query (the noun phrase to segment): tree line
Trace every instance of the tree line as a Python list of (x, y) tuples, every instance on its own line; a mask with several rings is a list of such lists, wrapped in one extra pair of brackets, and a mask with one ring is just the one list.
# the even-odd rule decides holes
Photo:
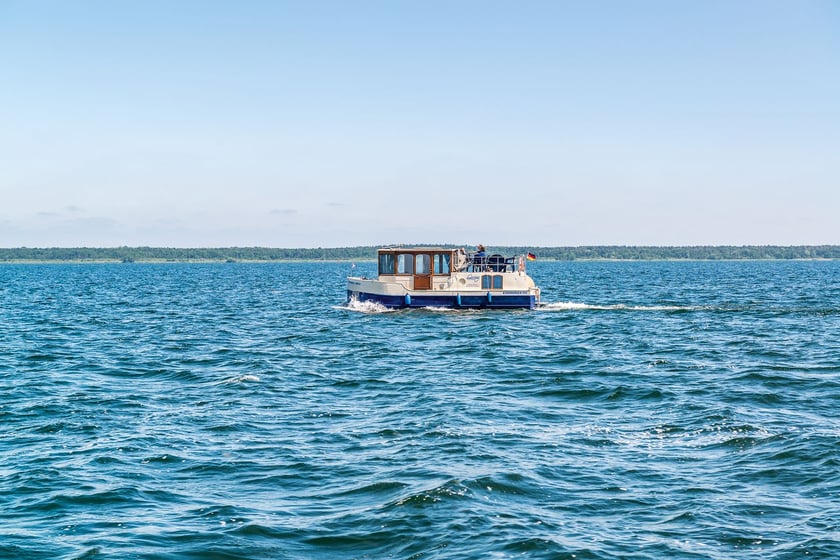
[[(298, 260), (316, 261), (323, 260), (365, 261), (375, 259), (378, 247), (364, 246), (329, 248), (278, 248), (256, 247), (202, 248), (124, 247), (108, 248), (81, 247), (77, 248), (0, 248), (0, 262), (220, 262), (259, 261), (264, 262)], [(504, 246), (488, 247), (488, 252), (506, 255), (532, 253), (540, 259), (569, 261), (576, 260), (691, 260), (840, 259), (840, 245), (804, 245), (800, 246), (596, 246), (550, 247)]]

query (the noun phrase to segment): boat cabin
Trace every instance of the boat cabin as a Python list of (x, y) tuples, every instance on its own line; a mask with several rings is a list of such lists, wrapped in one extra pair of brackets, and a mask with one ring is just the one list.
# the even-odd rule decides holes
[[(437, 280), (439, 287), (455, 273), (463, 272), (478, 273), (496, 273), (515, 272), (514, 257), (506, 258), (500, 255), (487, 256), (482, 253), (470, 253), (460, 249), (432, 248), (386, 248), (378, 250), (378, 274), (380, 279), (399, 282), (414, 290), (434, 290)], [(484, 274), (481, 279), (481, 289), (503, 289), (503, 277)]]

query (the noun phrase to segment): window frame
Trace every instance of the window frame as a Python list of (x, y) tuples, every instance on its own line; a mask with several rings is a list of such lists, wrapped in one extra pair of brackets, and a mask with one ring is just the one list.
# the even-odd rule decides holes
[[(404, 252), (396, 253), (395, 266), (395, 274), (400, 275), (414, 275), (415, 253)], [(407, 264), (409, 265), (408, 269), (401, 270), (401, 264)]]
[[(379, 275), (394, 275), (396, 268), (396, 257), (395, 253), (391, 252), (385, 253), (379, 253)], [(383, 260), (387, 261), (390, 257), (390, 270), (383, 270)]]
[[(414, 275), (431, 275), (432, 265), (432, 261), (430, 253), (416, 253), (414, 260)], [(422, 272), (418, 265), (421, 264), (421, 261), (424, 261), (425, 266)]]
[[(452, 272), (452, 253), (439, 253), (434, 253), (432, 270), (434, 275), (443, 276), (449, 276)], [(445, 270), (438, 270), (441, 263), (443, 263), (447, 266)]]

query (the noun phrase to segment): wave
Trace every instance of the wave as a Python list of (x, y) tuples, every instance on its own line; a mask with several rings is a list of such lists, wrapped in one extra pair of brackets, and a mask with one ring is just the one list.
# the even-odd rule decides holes
[(232, 383), (236, 383), (257, 382), (261, 381), (260, 377), (256, 375), (250, 374), (247, 374), (228, 378), (221, 382), (227, 384)]

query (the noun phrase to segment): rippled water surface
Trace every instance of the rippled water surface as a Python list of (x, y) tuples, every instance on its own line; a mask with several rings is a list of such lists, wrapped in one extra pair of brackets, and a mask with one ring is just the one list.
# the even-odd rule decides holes
[[(1, 265), (0, 279), (0, 558), (269, 558), (273, 559), (426, 558), (839, 558), (840, 541), (840, 262), (557, 263), (537, 261), (529, 270), (543, 290), (543, 307), (533, 311), (395, 311), (345, 307), (346, 263), (243, 264)], [(373, 264), (359, 264), (354, 273), (374, 275)]]

